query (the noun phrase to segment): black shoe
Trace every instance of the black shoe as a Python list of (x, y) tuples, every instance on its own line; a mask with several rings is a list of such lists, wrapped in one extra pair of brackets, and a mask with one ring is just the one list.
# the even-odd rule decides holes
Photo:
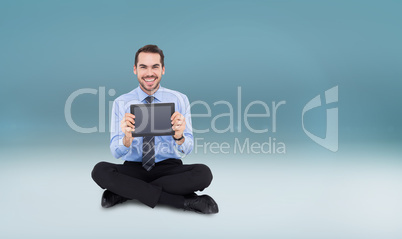
[(195, 195), (195, 196), (186, 197), (184, 203), (184, 210), (194, 211), (199, 213), (208, 214), (214, 214), (219, 212), (218, 206), (216, 202), (209, 196), (207, 195), (203, 195), (199, 196)]
[(105, 208), (108, 208), (120, 203), (122, 203), (128, 200), (128, 199), (118, 195), (108, 190), (105, 190), (102, 196), (101, 202), (101, 206)]

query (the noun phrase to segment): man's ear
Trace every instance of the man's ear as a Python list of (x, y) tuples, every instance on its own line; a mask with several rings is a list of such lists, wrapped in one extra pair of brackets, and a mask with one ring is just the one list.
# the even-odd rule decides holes
[(137, 75), (136, 70), (137, 72), (136, 66), (134, 64), (133, 71), (135, 75)]
[(166, 74), (165, 73), (165, 66), (163, 66), (162, 69), (162, 75)]

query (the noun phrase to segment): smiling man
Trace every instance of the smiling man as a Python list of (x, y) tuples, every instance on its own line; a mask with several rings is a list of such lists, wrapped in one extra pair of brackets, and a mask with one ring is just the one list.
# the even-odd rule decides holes
[[(106, 189), (102, 195), (101, 206), (107, 208), (131, 199), (135, 199), (153, 208), (158, 204), (165, 205), (206, 214), (218, 213), (218, 204), (208, 195), (197, 195), (195, 191), (201, 191), (210, 185), (212, 178), (212, 173), (206, 165), (200, 164), (183, 165), (181, 158), (191, 152), (193, 148), (193, 138), (191, 120), (190, 106), (187, 96), (179, 92), (164, 88), (159, 84), (165, 71), (163, 51), (155, 45), (146, 45), (138, 50), (135, 56), (134, 71), (138, 78), (139, 86), (130, 92), (119, 97), (114, 101), (112, 113), (112, 125), (110, 147), (112, 153), (115, 157), (124, 160), (124, 164), (114, 164), (106, 162), (99, 162), (92, 171), (92, 178), (101, 188)], [(175, 111), (171, 118), (172, 128), (174, 132), (174, 136), (155, 136), (133, 137), (131, 132), (135, 132), (135, 115), (130, 113), (130, 104), (146, 104), (149, 103), (175, 103)]]

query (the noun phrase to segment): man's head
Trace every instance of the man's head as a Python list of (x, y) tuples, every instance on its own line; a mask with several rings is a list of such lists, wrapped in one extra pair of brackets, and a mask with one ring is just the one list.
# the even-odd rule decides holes
[(156, 45), (147, 45), (141, 48), (136, 52), (135, 59), (135, 65), (139, 64), (138, 63), (138, 57), (141, 52), (152, 53), (156, 53), (160, 55), (160, 61), (162, 65), (163, 68), (164, 66), (164, 55), (162, 50)]
[(164, 58), (163, 51), (155, 45), (146, 45), (138, 50), (135, 56), (134, 74), (136, 74), (140, 85), (141, 89), (148, 94), (151, 95), (158, 89), (160, 84), (161, 78), (165, 71), (164, 62)]

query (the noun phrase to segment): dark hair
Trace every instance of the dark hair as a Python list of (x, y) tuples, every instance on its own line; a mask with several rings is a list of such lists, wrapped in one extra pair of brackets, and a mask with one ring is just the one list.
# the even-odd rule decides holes
[(160, 56), (162, 67), (164, 67), (164, 55), (162, 50), (156, 45), (147, 45), (141, 48), (136, 52), (135, 59), (135, 66), (137, 65), (138, 61), (138, 56), (141, 52), (152, 53), (158, 53)]

